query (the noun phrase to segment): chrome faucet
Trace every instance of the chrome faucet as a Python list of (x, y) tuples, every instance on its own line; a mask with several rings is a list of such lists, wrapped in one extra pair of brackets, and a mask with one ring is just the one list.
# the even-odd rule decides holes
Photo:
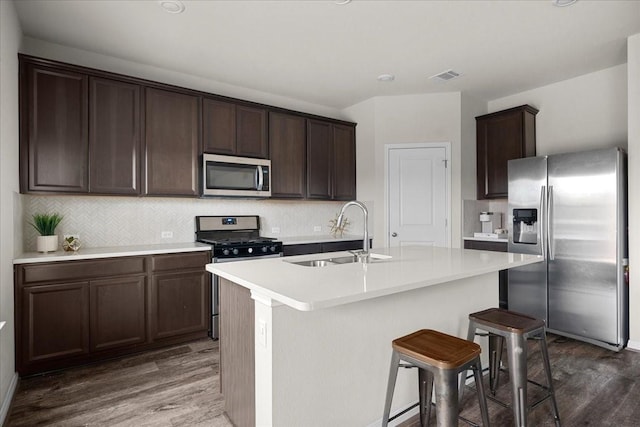
[(361, 262), (366, 262), (369, 255), (370, 247), (370, 243), (368, 235), (368, 211), (365, 205), (358, 201), (354, 200), (346, 203), (342, 207), (339, 215), (336, 222), (336, 227), (340, 228), (342, 225), (344, 217), (344, 213), (349, 206), (357, 206), (363, 211), (364, 217), (364, 226), (363, 249), (362, 253), (358, 257)]

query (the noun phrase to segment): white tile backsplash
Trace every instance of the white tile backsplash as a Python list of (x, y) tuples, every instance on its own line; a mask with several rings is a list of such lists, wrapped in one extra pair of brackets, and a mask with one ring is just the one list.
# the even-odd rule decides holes
[(506, 223), (508, 219), (507, 215), (508, 205), (507, 199), (501, 199), (497, 200), (463, 200), (463, 237), (472, 237), (474, 232), (481, 232), (481, 224), (479, 220), (479, 213), (485, 211), (502, 213), (502, 228), (507, 228)]
[[(101, 196), (42, 196), (24, 195), (23, 204), (24, 251), (35, 251), (36, 232), (28, 223), (34, 213), (49, 213), (58, 212), (65, 217), (56, 230), (59, 236), (66, 234), (79, 234), (82, 247), (97, 247), (180, 242), (194, 241), (195, 215), (260, 215), (262, 235), (272, 235), (271, 230), (275, 227), (280, 229), (279, 237), (318, 235), (329, 235), (329, 222), (339, 211), (344, 202), (222, 199), (105, 197)], [(346, 212), (351, 224), (348, 234), (360, 235), (363, 223), (362, 213), (355, 210)], [(163, 230), (172, 232), (172, 238), (161, 238)], [(316, 225), (323, 227), (321, 232), (313, 231)]]

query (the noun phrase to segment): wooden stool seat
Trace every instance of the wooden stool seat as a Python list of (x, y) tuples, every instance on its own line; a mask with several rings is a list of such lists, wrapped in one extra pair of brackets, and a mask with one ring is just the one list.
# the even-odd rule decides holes
[[(460, 372), (465, 372), (469, 369), (473, 370), (480, 410), (484, 427), (489, 425), (487, 405), (482, 382), (482, 370), (480, 358), (481, 348), (478, 344), (433, 330), (423, 329), (392, 341), (392, 354), (382, 423), (382, 427), (386, 427), (390, 422), (416, 406), (420, 409), (420, 425), (424, 427), (428, 426), (431, 410), (432, 396), (435, 392), (436, 414), (439, 427), (453, 427), (458, 425), (459, 410), (458, 401), (459, 388), (457, 383)], [(406, 363), (402, 367), (418, 368), (419, 402), (409, 407), (390, 417), (391, 407), (398, 370), (401, 361)]]
[(512, 333), (526, 333), (540, 328), (544, 328), (545, 324), (543, 320), (537, 319), (524, 314), (519, 313), (503, 309), (495, 308), (491, 308), (486, 310), (470, 314), (469, 318), (479, 325), (491, 326), (497, 329)]
[(392, 343), (392, 348), (400, 353), (414, 358), (418, 360), (441, 369), (455, 369), (460, 367), (474, 359), (481, 353), (481, 349), (478, 344), (433, 330), (422, 329), (406, 336), (396, 339)]

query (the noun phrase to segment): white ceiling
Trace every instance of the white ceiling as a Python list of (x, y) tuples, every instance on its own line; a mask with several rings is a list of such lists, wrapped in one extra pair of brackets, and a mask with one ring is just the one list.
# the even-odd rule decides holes
[[(155, 0), (124, 1), (76, 0), (15, 0), (24, 35), (30, 37), (278, 95), (340, 109), (375, 96), (384, 95), (462, 91), (485, 100), (491, 100), (626, 62), (626, 37), (640, 32), (640, 1), (580, 0), (571, 7), (554, 7), (550, 0), (522, 1), (382, 1), (355, 0), (341, 7), (332, 0), (304, 1), (205, 1), (183, 0), (186, 10), (181, 14), (166, 14)], [(462, 74), (458, 79), (443, 84), (427, 78), (450, 68)], [(381, 73), (392, 73), (397, 77), (393, 83), (379, 83), (376, 78)]]

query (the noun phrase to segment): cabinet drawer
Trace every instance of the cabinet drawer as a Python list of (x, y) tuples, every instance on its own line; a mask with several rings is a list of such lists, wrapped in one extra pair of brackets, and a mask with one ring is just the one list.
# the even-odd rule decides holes
[(83, 260), (24, 265), (19, 267), (18, 272), (22, 277), (17, 283), (28, 284), (42, 282), (49, 282), (83, 280), (102, 277), (145, 273), (145, 257), (123, 257), (121, 258), (111, 258), (96, 260)]
[(209, 251), (202, 251), (204, 252), (186, 253), (181, 253), (153, 256), (151, 263), (151, 267), (152, 271), (164, 271), (186, 269), (204, 269), (205, 265), (211, 262), (211, 255)]

